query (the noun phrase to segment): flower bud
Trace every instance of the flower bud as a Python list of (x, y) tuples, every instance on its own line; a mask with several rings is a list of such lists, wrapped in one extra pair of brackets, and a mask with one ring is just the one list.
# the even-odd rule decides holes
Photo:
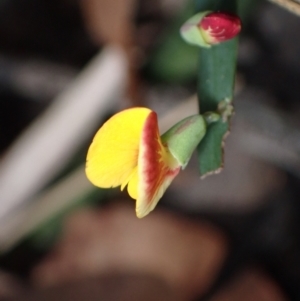
[(195, 45), (208, 48), (212, 45), (218, 44), (233, 38), (238, 35), (241, 29), (241, 22), (238, 16), (231, 14), (223, 12), (213, 12), (208, 11), (199, 13), (194, 16), (187, 21), (181, 28), (181, 34), (184, 40), (189, 43)]

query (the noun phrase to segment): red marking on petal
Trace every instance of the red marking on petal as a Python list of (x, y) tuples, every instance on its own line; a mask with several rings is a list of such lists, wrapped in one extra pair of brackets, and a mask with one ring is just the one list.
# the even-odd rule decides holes
[(207, 42), (213, 43), (217, 43), (231, 39), (238, 35), (241, 29), (241, 21), (238, 16), (232, 14), (220, 12), (214, 12), (216, 13), (211, 13), (204, 17), (201, 21), (199, 25), (202, 30), (204, 30), (211, 39), (211, 40)]
[(150, 203), (155, 202), (154, 207), (164, 191), (171, 182), (174, 177), (180, 172), (180, 166), (174, 163), (174, 159), (168, 151), (162, 144), (160, 138), (158, 129), (157, 116), (155, 112), (151, 112), (147, 118), (143, 130), (141, 139), (139, 159), (138, 165), (139, 171), (139, 186), (138, 199), (143, 202), (142, 207), (147, 208), (153, 205)]

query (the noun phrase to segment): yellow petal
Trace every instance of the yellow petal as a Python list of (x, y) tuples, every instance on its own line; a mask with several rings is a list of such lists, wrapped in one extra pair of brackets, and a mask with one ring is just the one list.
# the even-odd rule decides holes
[(130, 196), (131, 197), (136, 200), (138, 196), (138, 168), (136, 167), (132, 173), (132, 175), (128, 183), (128, 192)]
[[(97, 132), (87, 154), (86, 173), (89, 180), (96, 186), (103, 188), (115, 187), (121, 185), (123, 187), (134, 177), (134, 171), (137, 165), (140, 140), (143, 127), (148, 115), (151, 113), (151, 110), (144, 108), (133, 108), (131, 109), (125, 110), (111, 117)], [(137, 195), (132, 187), (130, 190), (132, 195)]]
[(162, 144), (159, 134), (157, 120), (157, 116), (155, 112), (151, 112), (148, 116), (145, 122), (141, 137), (138, 161), (138, 192), (136, 206), (136, 213), (139, 218), (143, 217), (153, 210), (167, 188), (180, 170), (180, 164), (168, 151)]

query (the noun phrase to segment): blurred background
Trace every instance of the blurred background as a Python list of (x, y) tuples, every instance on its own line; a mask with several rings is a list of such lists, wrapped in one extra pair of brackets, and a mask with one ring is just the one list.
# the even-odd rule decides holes
[(133, 201), (118, 189), (104, 190), (93, 187), (87, 180), (84, 173), (85, 156), (92, 137), (103, 122), (118, 110), (131, 106), (149, 106), (158, 113), (162, 132), (183, 117), (197, 113), (196, 84), (198, 49), (182, 42), (178, 31), (183, 22), (195, 12), (193, 0), (0, 0), (0, 300), (146, 300), (267, 301), (300, 300), (300, 185), (300, 102), (300, 59), (300, 4), (290, 0), (278, 0), (279, 5), (267, 1), (239, 0), (240, 14), (243, 21), (243, 29), (240, 38), (236, 84), (235, 114), (225, 148), (225, 166), (222, 173), (199, 180), (196, 157), (175, 180), (153, 213), (141, 220), (136, 219)]

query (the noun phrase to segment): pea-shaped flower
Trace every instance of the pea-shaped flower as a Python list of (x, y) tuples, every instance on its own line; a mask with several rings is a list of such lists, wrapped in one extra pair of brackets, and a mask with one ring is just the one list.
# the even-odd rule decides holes
[(241, 29), (241, 22), (238, 16), (231, 14), (223, 12), (217, 12), (206, 11), (197, 14), (191, 18), (182, 26), (180, 31), (181, 35), (185, 41), (191, 44), (199, 46), (208, 48), (212, 46), (231, 39), (238, 35)]
[(204, 136), (206, 128), (206, 124), (204, 118), (200, 115), (191, 116), (178, 123), (160, 137), (158, 127), (157, 114), (153, 111), (147, 108), (132, 108), (120, 112), (113, 116), (98, 130), (88, 151), (86, 167), (86, 174), (89, 180), (96, 186), (103, 188), (110, 188), (120, 186), (122, 191), (127, 186), (128, 193), (132, 198), (136, 200), (136, 213), (139, 218), (146, 216), (149, 212), (153, 210), (167, 188), (182, 168), (186, 166), (194, 150)]

